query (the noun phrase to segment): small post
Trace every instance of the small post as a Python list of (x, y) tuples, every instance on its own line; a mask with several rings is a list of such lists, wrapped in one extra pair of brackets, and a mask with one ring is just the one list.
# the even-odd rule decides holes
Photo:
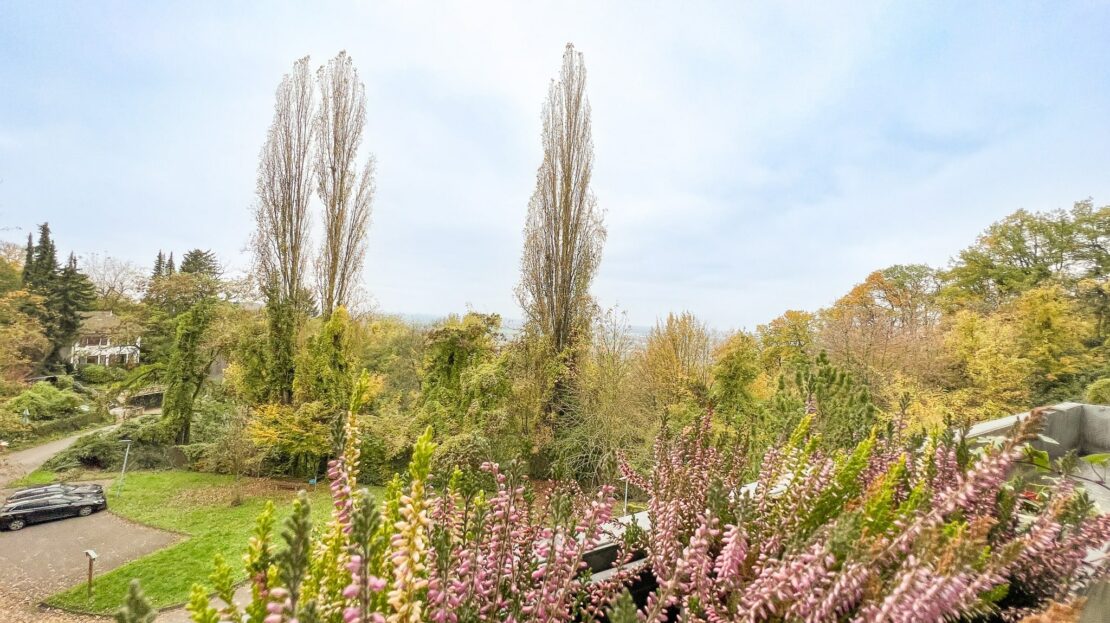
[(131, 439), (121, 439), (120, 443), (126, 443), (125, 454), (121, 471), (121, 475), (116, 490), (116, 497), (120, 495), (124, 481), (126, 471), (128, 463), (129, 451), (132, 441)]
[(88, 560), (88, 568), (87, 589), (88, 597), (91, 598), (93, 594), (94, 561), (97, 559), (97, 553), (93, 550), (87, 550), (84, 552)]

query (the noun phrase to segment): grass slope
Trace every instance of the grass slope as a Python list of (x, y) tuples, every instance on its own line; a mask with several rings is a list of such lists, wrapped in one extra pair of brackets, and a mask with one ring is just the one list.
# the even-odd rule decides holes
[[(77, 586), (47, 599), (49, 605), (98, 614), (114, 613), (123, 601), (130, 579), (139, 578), (145, 593), (155, 607), (160, 608), (184, 603), (193, 583), (205, 583), (211, 570), (213, 557), (219, 552), (232, 565), (240, 579), (245, 579), (240, 563), (255, 519), (268, 499), (275, 500), (279, 524), (287, 518), (295, 492), (278, 488), (274, 482), (261, 479), (244, 479), (237, 485), (232, 477), (191, 472), (168, 471), (128, 473), (122, 496), (110, 495), (109, 502), (112, 512), (131, 520), (159, 528), (189, 535), (182, 541), (95, 578), (93, 598), (87, 597), (85, 585)], [(310, 492), (314, 521), (318, 526), (327, 520), (330, 510), (327, 487)], [(243, 502), (235, 507), (231, 504), (236, 486), (240, 488)]]

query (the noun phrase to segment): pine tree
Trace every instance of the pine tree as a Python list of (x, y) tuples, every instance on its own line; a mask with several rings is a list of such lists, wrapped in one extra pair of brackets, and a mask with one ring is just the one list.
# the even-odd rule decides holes
[(220, 272), (220, 268), (215, 256), (210, 250), (192, 249), (186, 253), (182, 260), (180, 267), (180, 272), (185, 273), (201, 275), (212, 277), (218, 277)]
[(78, 270), (76, 256), (71, 253), (64, 269), (60, 271), (52, 282), (47, 297), (52, 322), (47, 326), (47, 335), (51, 340), (55, 353), (61, 348), (71, 343), (78, 333), (82, 320), (82, 312), (90, 309), (96, 298), (95, 289), (89, 278)]
[(163, 253), (160, 249), (156, 257), (156, 258), (151, 276), (152, 281), (161, 277), (164, 276), (166, 267), (165, 258)]
[(866, 387), (857, 383), (850, 373), (832, 363), (823, 350), (811, 365), (799, 368), (796, 373), (795, 384), (804, 394), (807, 413), (817, 413), (816, 429), (821, 435), (823, 441), (833, 447), (850, 448), (866, 437), (875, 420), (876, 408)]
[(42, 294), (49, 294), (52, 282), (59, 272), (56, 247), (52, 240), (48, 223), (42, 223), (39, 227), (39, 237), (32, 254), (31, 268), (26, 274), (25, 284), (31, 291)]
[(32, 273), (34, 269), (34, 250), (33, 235), (28, 232), (26, 251), (24, 263), (22, 271), (21, 282), (24, 288), (28, 287), (30, 283)]
[(172, 251), (169, 255), (165, 265), (164, 273), (163, 274), (167, 276), (175, 273), (176, 271), (173, 254)]

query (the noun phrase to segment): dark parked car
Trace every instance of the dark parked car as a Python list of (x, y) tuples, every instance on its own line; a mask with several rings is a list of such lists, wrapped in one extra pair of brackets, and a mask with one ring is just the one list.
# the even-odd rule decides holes
[(18, 490), (8, 497), (4, 504), (36, 497), (61, 494), (72, 495), (96, 495), (103, 496), (103, 487), (98, 484), (83, 484), (75, 485), (61, 483), (35, 487)]
[(0, 528), (11, 530), (19, 530), (28, 524), (75, 516), (87, 516), (97, 511), (107, 509), (107, 502), (103, 493), (82, 495), (72, 494), (57, 494), (33, 497), (6, 503), (0, 510)]

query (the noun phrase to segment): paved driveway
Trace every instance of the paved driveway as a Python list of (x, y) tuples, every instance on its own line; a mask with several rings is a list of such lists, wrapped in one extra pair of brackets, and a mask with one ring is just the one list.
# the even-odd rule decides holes
[(0, 532), (0, 569), (4, 570), (4, 590), (41, 599), (65, 588), (81, 583), (87, 576), (87, 560), (83, 552), (90, 549), (97, 551), (96, 572), (101, 573), (176, 542), (181, 536), (128, 522), (109, 512), (100, 512), (85, 518), (73, 518), (33, 525), (16, 532)]
[[(90, 549), (97, 551), (96, 573), (102, 573), (176, 542), (181, 536), (130, 522), (108, 512), (100, 512), (86, 518), (73, 518), (29, 526), (18, 532), (0, 532), (0, 569), (4, 573), (0, 583), (0, 623), (44, 623), (82, 621), (108, 621), (98, 617), (80, 617), (56, 611), (42, 611), (36, 604), (49, 595), (85, 581), (88, 563), (83, 551)], [(6, 465), (0, 468), (0, 485), (29, 473), (89, 431), (4, 456)]]

